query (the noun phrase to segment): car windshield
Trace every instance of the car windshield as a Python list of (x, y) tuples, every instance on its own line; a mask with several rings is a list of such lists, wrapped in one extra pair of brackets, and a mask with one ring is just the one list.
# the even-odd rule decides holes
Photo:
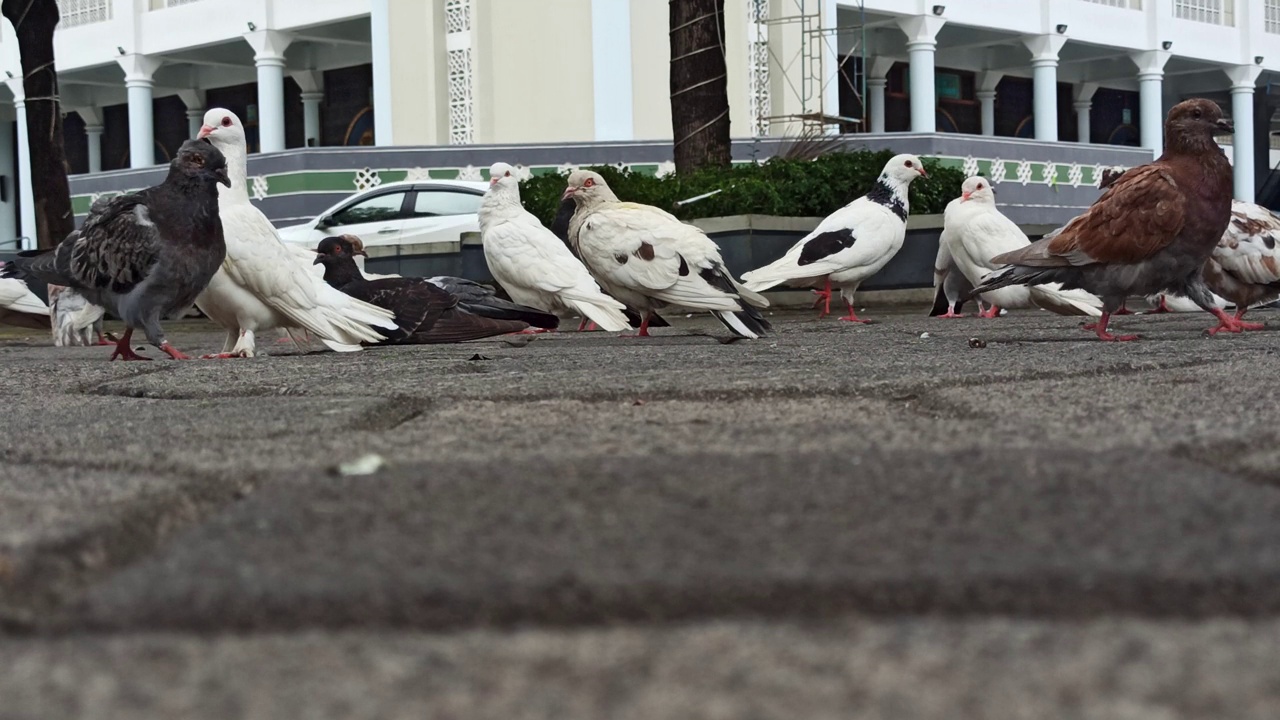
[(412, 211), (412, 217), (452, 216), (478, 213), (482, 199), (481, 195), (465, 192), (445, 190), (419, 190), (416, 196)]
[(401, 209), (406, 195), (405, 191), (379, 195), (357, 203), (346, 208), (333, 215), (333, 225), (348, 225), (392, 220), (401, 217)]

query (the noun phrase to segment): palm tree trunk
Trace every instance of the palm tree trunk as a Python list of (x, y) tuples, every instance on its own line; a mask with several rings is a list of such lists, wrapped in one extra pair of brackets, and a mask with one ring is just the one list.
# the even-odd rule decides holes
[(684, 173), (708, 166), (727, 166), (731, 163), (729, 105), (727, 93), (727, 72), (725, 60), (724, 0), (669, 0), (670, 42), (670, 86), (676, 172)]

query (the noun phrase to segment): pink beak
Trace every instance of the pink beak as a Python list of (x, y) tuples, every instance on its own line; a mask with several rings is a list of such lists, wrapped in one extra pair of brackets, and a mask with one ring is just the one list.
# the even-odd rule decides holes
[(573, 196), (576, 192), (578, 188), (572, 187), (567, 187), (562, 196), (561, 200), (563, 201)]
[(201, 127), (196, 139), (202, 139), (214, 132), (215, 128), (211, 126), (205, 125)]
[(966, 191), (962, 193), (962, 201), (966, 201), (970, 199), (971, 192)]
[(501, 177), (495, 176), (490, 179), (489, 183), (491, 187), (495, 186), (499, 181)]
[(929, 176), (922, 165), (918, 170), (920, 176), (926, 178)]

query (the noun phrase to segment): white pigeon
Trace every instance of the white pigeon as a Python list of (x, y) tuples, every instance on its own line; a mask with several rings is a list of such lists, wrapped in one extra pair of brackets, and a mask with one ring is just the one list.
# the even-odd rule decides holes
[(503, 287), (514, 302), (558, 315), (572, 313), (588, 318), (606, 331), (617, 332), (628, 328), (624, 305), (604, 293), (581, 261), (574, 257), (567, 246), (521, 205), (518, 178), (512, 176), (512, 167), (505, 163), (495, 163), (490, 170), (490, 188), (484, 197), (479, 212), (479, 222), (485, 257), (492, 276)]
[(821, 284), (820, 299), (825, 300), (824, 315), (828, 314), (832, 287), (838, 287), (850, 313), (841, 320), (859, 323), (870, 322), (858, 318), (854, 311), (854, 294), (861, 284), (880, 270), (897, 254), (905, 241), (909, 184), (918, 177), (928, 177), (919, 157), (902, 153), (890, 159), (868, 193), (826, 217), (818, 226), (773, 263), (744, 274), (742, 278), (749, 289), (759, 292), (784, 283), (810, 287)]
[[(964, 318), (960, 310), (963, 304), (962, 299), (974, 287), (955, 263), (948, 248), (948, 232), (945, 225), (940, 234), (939, 246), (934, 265), (934, 287), (935, 291), (934, 302), (930, 312), (930, 316), (942, 318)], [(957, 198), (948, 203), (947, 209), (958, 203), (961, 199)], [(982, 309), (982, 302), (980, 297), (977, 301), (981, 315)]]
[(738, 283), (727, 270), (718, 246), (699, 229), (658, 208), (637, 203), (621, 202), (598, 173), (581, 169), (570, 175), (563, 199), (572, 197), (577, 207), (570, 222), (569, 237), (581, 259), (605, 291), (642, 315), (638, 336), (647, 336), (652, 313), (670, 304), (692, 310), (709, 311), (737, 336), (756, 339), (771, 328), (756, 308), (768, 307), (768, 300)]
[[(960, 270), (973, 285), (979, 285), (986, 276), (1000, 268), (991, 262), (991, 258), (1029, 245), (1030, 241), (1024, 233), (996, 207), (994, 191), (986, 177), (974, 176), (963, 181), (961, 197), (949, 203), (944, 213), (944, 230), (940, 241)], [(993, 307), (982, 317), (997, 317), (1000, 309), (1039, 307), (1063, 315), (1079, 315), (1100, 316), (1102, 303), (1099, 298), (1082, 290), (1063, 290), (1060, 284), (1051, 283), (1037, 286), (1011, 286), (983, 293), (979, 296)]]
[[(1235, 318), (1239, 321), (1250, 307), (1275, 300), (1280, 294), (1280, 248), (1276, 247), (1280, 239), (1280, 216), (1257, 204), (1233, 200), (1231, 219), (1220, 241), (1204, 267), (1204, 276), (1209, 288), (1236, 306)], [(1263, 329), (1262, 323), (1241, 323), (1246, 330)]]
[(0, 323), (34, 329), (50, 328), (50, 309), (39, 297), (32, 292), (23, 280), (15, 278), (0, 278)]
[(226, 156), (232, 187), (219, 189), (219, 209), (227, 246), (226, 260), (196, 304), (210, 318), (228, 330), (221, 357), (252, 357), (256, 351), (255, 333), (272, 329), (283, 329), (304, 349), (306, 332), (335, 351), (360, 351), (362, 342), (376, 343), (385, 338), (373, 328), (396, 329), (391, 312), (351, 297), (329, 286), (323, 279), (323, 268), (313, 265), (315, 252), (282, 243), (268, 218), (250, 202), (247, 190), (247, 161), (244, 129), (238, 117), (227, 109), (208, 110), (198, 137), (208, 140)]
[(101, 345), (109, 344), (104, 338), (102, 332), (102, 321), (105, 314), (105, 309), (91, 302), (80, 293), (73, 288), (49, 284), (50, 314), (53, 319), (52, 330), (54, 345), (60, 347)]

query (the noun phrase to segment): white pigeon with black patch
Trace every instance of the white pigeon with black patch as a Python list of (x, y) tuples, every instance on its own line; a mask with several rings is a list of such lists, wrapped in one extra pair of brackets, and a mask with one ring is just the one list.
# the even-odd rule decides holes
[(756, 293), (783, 284), (805, 287), (823, 286), (818, 295), (825, 299), (828, 312), (832, 287), (838, 288), (849, 309), (849, 315), (841, 319), (853, 322), (867, 322), (856, 317), (853, 307), (854, 294), (860, 285), (878, 272), (898, 253), (904, 243), (909, 209), (908, 188), (912, 181), (927, 174), (919, 158), (909, 154), (899, 154), (889, 161), (868, 193), (826, 217), (815, 230), (799, 241), (775, 262), (743, 275), (744, 285)]

